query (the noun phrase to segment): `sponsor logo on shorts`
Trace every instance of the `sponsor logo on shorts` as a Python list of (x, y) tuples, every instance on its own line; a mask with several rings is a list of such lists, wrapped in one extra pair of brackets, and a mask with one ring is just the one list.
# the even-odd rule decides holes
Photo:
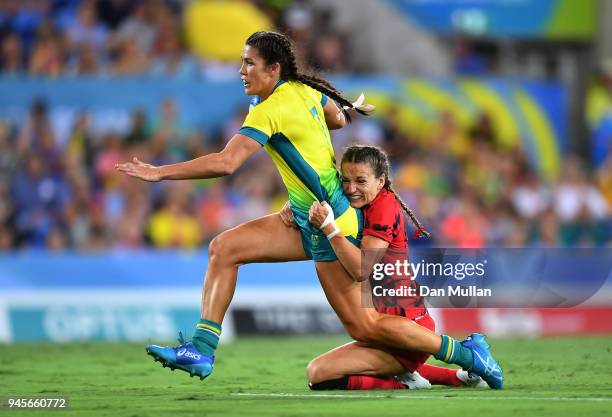
[(319, 244), (319, 235), (315, 234), (312, 234), (311, 237), (311, 244), (314, 246), (318, 246)]

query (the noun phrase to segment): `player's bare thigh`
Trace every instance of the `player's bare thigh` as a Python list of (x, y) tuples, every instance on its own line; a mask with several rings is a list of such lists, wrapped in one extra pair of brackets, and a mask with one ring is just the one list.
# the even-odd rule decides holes
[(319, 280), (326, 296), (330, 304), (351, 336), (357, 340), (361, 340), (358, 333), (361, 332), (369, 332), (369, 326), (373, 326), (379, 314), (372, 308), (366, 308), (362, 302), (362, 283), (358, 283), (353, 281), (339, 261), (332, 262), (316, 262), (316, 269)]
[(224, 232), (211, 241), (209, 248), (210, 261), (214, 263), (230, 263), (235, 265), (259, 262), (278, 262), (307, 260), (308, 258), (303, 248), (299, 231), (284, 224), (278, 212), (249, 221)]
[(213, 240), (209, 247), (209, 260), (204, 285), (201, 304), (201, 317), (218, 323), (222, 322), (233, 297), (236, 285), (238, 269), (241, 264), (260, 262), (277, 262), (307, 260), (303, 247), (299, 231), (284, 224), (281, 219), (279, 214), (275, 213), (245, 223), (222, 233)]
[(312, 360), (307, 367), (307, 376), (310, 383), (316, 383), (336, 379), (348, 375), (391, 376), (401, 374), (405, 371), (401, 364), (389, 353), (383, 349), (371, 347), (359, 342), (351, 342), (329, 351)]

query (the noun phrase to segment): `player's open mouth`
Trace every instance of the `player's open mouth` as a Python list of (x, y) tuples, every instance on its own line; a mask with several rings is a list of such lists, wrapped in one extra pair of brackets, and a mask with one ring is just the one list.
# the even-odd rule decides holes
[(362, 199), (362, 196), (358, 195), (353, 195), (349, 196), (349, 198), (351, 201), (354, 201)]

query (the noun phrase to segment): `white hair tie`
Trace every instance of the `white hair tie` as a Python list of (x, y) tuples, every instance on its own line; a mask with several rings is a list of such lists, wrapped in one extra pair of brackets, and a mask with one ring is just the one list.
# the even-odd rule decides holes
[(354, 108), (362, 111), (367, 113), (371, 112), (375, 110), (375, 106), (374, 106), (370, 104), (364, 103), (365, 99), (365, 96), (363, 92), (362, 92), (358, 98), (353, 104), (352, 102), (352, 106), (343, 106), (343, 109), (347, 110), (351, 108)]

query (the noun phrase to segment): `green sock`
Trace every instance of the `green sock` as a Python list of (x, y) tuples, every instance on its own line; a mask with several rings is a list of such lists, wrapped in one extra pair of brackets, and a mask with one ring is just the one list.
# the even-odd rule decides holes
[(212, 356), (217, 348), (222, 328), (220, 324), (204, 319), (200, 319), (199, 323), (196, 326), (196, 330), (192, 339), (192, 342), (198, 351), (207, 356)]
[(446, 335), (441, 335), (442, 342), (440, 351), (434, 356), (437, 359), (447, 363), (460, 365), (464, 369), (470, 369), (473, 365), (473, 354), (471, 350), (461, 345), (460, 342)]

